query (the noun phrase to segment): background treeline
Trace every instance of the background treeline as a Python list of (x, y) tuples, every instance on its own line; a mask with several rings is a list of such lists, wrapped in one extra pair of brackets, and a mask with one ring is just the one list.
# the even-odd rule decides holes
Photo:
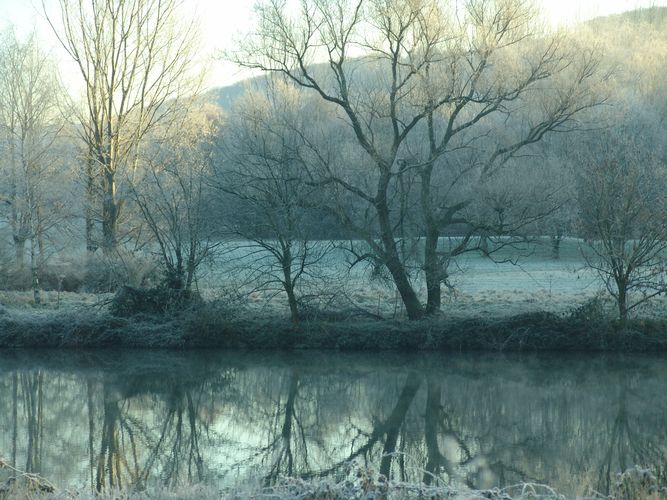
[[(36, 38), (4, 33), (0, 50), (1, 285), (33, 290), (36, 304), (42, 288), (113, 292), (121, 284), (162, 288), (189, 295), (206, 258), (241, 259), (255, 287), (285, 292), (293, 321), (299, 321), (301, 299), (315, 282), (325, 289), (332, 280), (323, 266), (331, 252), (347, 251), (349, 266), (369, 265), (394, 286), (409, 319), (439, 313), (452, 259), (468, 252), (480, 252), (492, 259), (498, 250), (548, 236), (556, 259), (563, 237), (576, 237), (588, 242), (583, 258), (602, 277), (624, 320), (634, 307), (666, 291), (667, 203), (667, 98), (663, 76), (667, 67), (667, 9), (653, 8), (593, 20), (565, 32), (544, 29), (530, 3), (522, 0), (468, 1), (460, 11), (442, 0), (393, 1), (305, 0), (294, 10), (278, 0), (259, 1), (257, 31), (224, 57), (265, 74), (225, 89), (202, 92), (192, 26), (179, 22), (178, 3), (149, 0), (119, 0), (89, 5), (60, 0), (56, 10), (46, 13), (60, 41), (78, 67), (83, 87), (82, 98), (71, 98)], [(424, 281), (425, 297), (417, 288)]]

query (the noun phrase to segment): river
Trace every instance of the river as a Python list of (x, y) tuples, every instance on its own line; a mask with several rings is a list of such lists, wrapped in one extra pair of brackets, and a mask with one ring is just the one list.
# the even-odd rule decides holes
[(26, 472), (38, 472), (59, 487), (91, 488), (164, 486), (173, 487), (196, 481), (224, 487), (250, 481), (269, 484), (282, 474), (313, 478), (341, 476), (351, 460), (397, 479), (482, 488), (508, 485), (523, 481), (546, 483), (568, 496), (608, 491), (616, 473), (636, 465), (653, 468), (663, 485), (667, 480), (667, 362), (658, 356), (435, 354), (344, 354), (331, 352), (253, 353), (214, 351), (169, 352), (159, 351), (7, 351), (0, 351), (0, 459)]

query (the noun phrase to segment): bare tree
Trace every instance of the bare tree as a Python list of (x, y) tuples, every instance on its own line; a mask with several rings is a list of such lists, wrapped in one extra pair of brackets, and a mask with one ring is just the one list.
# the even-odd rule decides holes
[(219, 112), (211, 107), (196, 108), (182, 112), (185, 117), (170, 122), (166, 127), (155, 127), (151, 145), (143, 148), (141, 175), (137, 174), (135, 181), (131, 184), (132, 200), (136, 203), (148, 229), (150, 244), (156, 246), (156, 252), (164, 270), (164, 284), (168, 289), (184, 292), (190, 291), (201, 263), (217, 244), (212, 238), (210, 213), (208, 213), (204, 193), (206, 180), (210, 177), (213, 167), (215, 138), (219, 134), (220, 120)]
[[(511, 160), (521, 149), (542, 139), (549, 130), (566, 130), (576, 114), (597, 103), (587, 91), (587, 83), (596, 72), (596, 57), (587, 51), (580, 61), (560, 37), (539, 39), (528, 2), (522, 0), (470, 1), (461, 6), (438, 0), (301, 0), (299, 10), (292, 15), (284, 0), (266, 0), (258, 3), (258, 35), (248, 37), (232, 58), (243, 66), (282, 74), (304, 89), (310, 90), (339, 112), (354, 140), (351, 144), (362, 152), (365, 171), (355, 179), (334, 165), (324, 163), (319, 176), (319, 184), (356, 201), (337, 204), (339, 218), (359, 237), (365, 239), (374, 257), (389, 271), (411, 320), (439, 310), (444, 260), (438, 250), (438, 240), (447, 226), (468, 222), (460, 213), (470, 205), (471, 199), (448, 195), (457, 192), (460, 177), (487, 177)], [(426, 308), (422, 305), (407, 270), (400, 240), (406, 210), (414, 205), (404, 203), (417, 188), (423, 233), (426, 237), (424, 264), (428, 293)], [(476, 151), (461, 171), (451, 170), (450, 154), (462, 150)], [(507, 119), (523, 125), (516, 134), (505, 136), (497, 131), (507, 131)], [(368, 214), (363, 225), (349, 209), (361, 205), (361, 212)], [(404, 181), (416, 171), (420, 180), (413, 185)], [(449, 184), (438, 183), (444, 177)]]
[(64, 218), (63, 201), (57, 192), (57, 184), (48, 182), (56, 173), (63, 179), (67, 179), (67, 173), (55, 156), (56, 144), (63, 126), (59, 111), (59, 94), (61, 90), (55, 69), (49, 62), (49, 56), (38, 47), (35, 34), (22, 41), (11, 30), (5, 34), (0, 52), (0, 111), (2, 144), (0, 156), (0, 165), (7, 183), (2, 187), (8, 191), (2, 194), (8, 205), (9, 218), (18, 269), (23, 270), (27, 242), (29, 243), (32, 284), (36, 304), (40, 301), (38, 276), (46, 254), (45, 239), (49, 230)]
[[(473, 34), (470, 41), (456, 39), (446, 52), (447, 66), (437, 65), (426, 74), (428, 113), (425, 121), (428, 149), (420, 154), (420, 194), (423, 230), (425, 237), (424, 269), (427, 287), (426, 313), (438, 312), (441, 303), (442, 263), (470, 249), (471, 235), (509, 235), (552, 210), (550, 206), (541, 212), (529, 211), (530, 203), (522, 203), (516, 192), (509, 196), (507, 191), (492, 199), (492, 218), (477, 220), (467, 212), (479, 199), (479, 188), (466, 192), (465, 186), (476, 179), (482, 187), (514, 172), (507, 167), (516, 156), (549, 133), (569, 131), (578, 128), (577, 117), (584, 111), (602, 102), (591, 85), (598, 70), (599, 56), (592, 49), (579, 46), (560, 36), (540, 36), (530, 3), (522, 0), (488, 2), (474, 0), (467, 3), (463, 21), (458, 28)], [(439, 249), (438, 240), (445, 230), (454, 224), (465, 225), (469, 228), (460, 244), (452, 248)], [(444, 87), (447, 98), (445, 105), (438, 106)], [(457, 153), (463, 152), (464, 161), (456, 161)]]
[(227, 228), (234, 237), (243, 239), (239, 245), (250, 249), (248, 255), (243, 258), (242, 264), (249, 272), (249, 281), (253, 282), (255, 289), (286, 294), (292, 321), (298, 322), (300, 318), (300, 301), (305, 282), (312, 284), (323, 279), (321, 264), (333, 247), (328, 241), (315, 241), (307, 221), (318, 217), (316, 207), (323, 203), (321, 190), (308, 181), (303, 155), (304, 142), (300, 131), (311, 118), (308, 107), (304, 107), (298, 89), (273, 80), (264, 91), (249, 92), (233, 110), (226, 125), (224, 143), (222, 149), (223, 163), (219, 165), (214, 182), (215, 187), (229, 198), (228, 206), (234, 207), (233, 212), (226, 214)]
[[(102, 207), (89, 208), (86, 213), (87, 247), (93, 250), (99, 243), (106, 252), (114, 250), (119, 242), (119, 224), (123, 202), (118, 189), (119, 176), (131, 174), (137, 166), (137, 149), (151, 128), (178, 107), (178, 96), (193, 93), (200, 81), (194, 74), (196, 32), (192, 25), (179, 22), (178, 0), (58, 0), (60, 10), (58, 14), (49, 13), (42, 2), (47, 18), (60, 42), (77, 66), (84, 84), (85, 104), (77, 116), (82, 126), (81, 138), (86, 145), (88, 156), (86, 167), (88, 203), (100, 202)], [(94, 218), (100, 218), (102, 229), (101, 242), (95, 242), (91, 233), (95, 224)]]
[(610, 295), (616, 300), (620, 321), (625, 322), (630, 311), (656, 296), (667, 293), (667, 186), (667, 170), (664, 160), (656, 156), (647, 141), (642, 141), (636, 129), (632, 127), (600, 134), (586, 145), (586, 151), (580, 164), (578, 201), (582, 228), (589, 241), (588, 248), (593, 252), (583, 252), (589, 267), (597, 271)]

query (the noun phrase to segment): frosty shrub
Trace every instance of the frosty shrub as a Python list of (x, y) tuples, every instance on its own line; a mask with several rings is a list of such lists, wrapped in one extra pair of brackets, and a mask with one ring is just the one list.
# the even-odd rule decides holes
[(616, 500), (632, 500), (641, 498), (647, 500), (657, 500), (667, 498), (667, 488), (663, 487), (659, 487), (657, 477), (649, 470), (636, 466), (617, 475), (616, 481), (612, 487), (612, 497)]
[(83, 290), (90, 292), (114, 292), (120, 287), (124, 285), (136, 287), (151, 287), (158, 283), (161, 279), (159, 267), (152, 258), (135, 253), (118, 251), (113, 255), (106, 256), (98, 252), (88, 258), (83, 278)]

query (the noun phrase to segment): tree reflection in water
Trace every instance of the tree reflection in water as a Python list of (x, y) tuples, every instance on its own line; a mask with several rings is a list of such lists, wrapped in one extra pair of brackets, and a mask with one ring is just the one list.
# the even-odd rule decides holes
[(0, 354), (0, 404), (9, 410), (0, 414), (0, 456), (30, 472), (39, 472), (62, 486), (88, 484), (92, 491), (113, 488), (142, 489), (152, 485), (175, 486), (200, 481), (227, 486), (254, 477), (269, 485), (285, 474), (310, 478), (342, 475), (349, 461), (356, 461), (394, 479), (484, 488), (524, 481), (543, 481), (571, 495), (609, 491), (615, 473), (636, 464), (653, 468), (662, 484), (666, 483), (667, 431), (665, 426), (667, 369), (660, 360), (647, 357), (598, 358), (469, 356), (363, 356), (316, 353), (272, 356), (235, 353), (125, 353), (35, 354), (9, 352)]

